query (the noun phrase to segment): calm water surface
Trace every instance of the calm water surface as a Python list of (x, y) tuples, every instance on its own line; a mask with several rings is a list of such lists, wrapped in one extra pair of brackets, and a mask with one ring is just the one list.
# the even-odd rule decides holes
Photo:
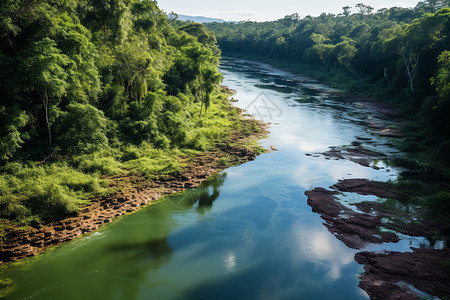
[[(3, 269), (1, 277), (13, 279), (18, 289), (7, 299), (285, 299), (368, 299), (367, 295), (358, 288), (358, 276), (364, 269), (353, 260), (355, 251), (348, 248), (328, 232), (319, 216), (312, 212), (306, 201), (305, 191), (316, 186), (327, 187), (344, 178), (366, 178), (380, 180), (395, 179), (400, 171), (379, 161), (380, 171), (343, 160), (327, 160), (321, 157), (311, 157), (304, 154), (326, 151), (329, 146), (349, 145), (360, 138), (371, 138), (378, 150), (395, 154), (396, 150), (386, 145), (387, 141), (373, 137), (364, 125), (368, 120), (368, 112), (349, 102), (329, 96), (330, 88), (301, 77), (265, 65), (235, 60), (224, 60), (222, 66), (225, 85), (237, 90), (236, 105), (271, 123), (271, 135), (260, 143), (266, 147), (275, 146), (279, 151), (261, 155), (256, 160), (237, 167), (230, 168), (212, 178), (201, 187), (166, 199), (107, 225), (97, 232), (64, 245), (37, 257), (18, 264), (13, 264)], [(421, 242), (407, 237), (396, 245), (387, 244), (376, 247), (408, 251), (409, 245)], [(354, 201), (354, 196), (349, 196), (349, 202)]]

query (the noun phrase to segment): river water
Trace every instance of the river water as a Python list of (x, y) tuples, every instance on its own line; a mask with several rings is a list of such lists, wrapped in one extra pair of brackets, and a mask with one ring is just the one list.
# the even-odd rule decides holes
[[(369, 299), (358, 286), (358, 277), (364, 269), (353, 260), (356, 251), (348, 248), (327, 231), (321, 218), (308, 207), (304, 192), (314, 187), (328, 187), (343, 178), (365, 178), (384, 181), (395, 179), (401, 171), (380, 161), (374, 162), (380, 169), (365, 167), (346, 160), (333, 160), (305, 155), (328, 150), (329, 146), (349, 145), (356, 141), (368, 141), (365, 147), (398, 156), (397, 151), (389, 146), (389, 141), (375, 136), (364, 126), (374, 114), (353, 103), (333, 96), (332, 89), (308, 79), (273, 68), (268, 65), (224, 58), (221, 69), (224, 75), (224, 84), (236, 90), (236, 106), (246, 109), (256, 117), (271, 123), (270, 135), (260, 143), (267, 148), (273, 145), (279, 150), (259, 156), (256, 160), (237, 167), (229, 168), (198, 188), (164, 199), (137, 212), (106, 225), (99, 231), (54, 249), (34, 258), (4, 267), (0, 276), (14, 280), (17, 289), (7, 299), (287, 299)], [(408, 251), (409, 246), (422, 242), (406, 237), (400, 243), (379, 245), (377, 249), (391, 249)], [(347, 202), (354, 201), (354, 196), (348, 196)]]

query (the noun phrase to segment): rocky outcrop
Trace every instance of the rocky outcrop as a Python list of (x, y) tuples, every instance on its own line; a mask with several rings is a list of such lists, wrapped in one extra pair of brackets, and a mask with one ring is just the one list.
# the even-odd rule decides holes
[[(341, 192), (357, 193), (363, 195), (374, 195), (379, 197), (401, 199), (402, 195), (398, 194), (389, 183), (373, 182), (364, 179), (345, 179), (332, 186), (332, 191), (320, 187), (304, 193), (308, 196), (308, 203), (314, 212), (318, 212), (327, 223), (323, 224), (340, 240), (350, 248), (359, 249), (370, 243), (399, 242), (399, 238), (394, 232), (382, 232), (378, 230), (379, 226), (410, 236), (427, 236), (431, 233), (440, 230), (439, 225), (423, 219), (413, 222), (401, 220), (406, 218), (412, 220), (412, 216), (407, 216), (403, 210), (385, 206), (375, 201), (358, 203), (354, 205), (362, 212), (355, 212), (339, 202), (337, 196)], [(423, 299), (423, 296), (415, 289), (440, 297), (450, 297), (450, 250), (446, 247), (444, 250), (424, 249), (414, 249), (413, 253), (390, 252), (384, 253), (362, 252), (356, 254), (355, 259), (359, 264), (364, 264), (365, 273), (361, 275), (360, 287), (367, 292), (372, 299), (387, 299), (392, 300)], [(382, 218), (388, 218), (392, 221), (382, 223)]]
[(342, 146), (343, 147), (331, 146), (328, 151), (321, 153), (309, 153), (305, 156), (322, 157), (329, 160), (348, 160), (365, 167), (370, 167), (374, 169), (381, 169), (376, 166), (371, 164), (373, 161), (381, 159), (386, 157), (386, 155), (360, 146), (356, 147), (352, 147)]
[(342, 192), (346, 192), (357, 193), (363, 195), (374, 195), (381, 198), (392, 198), (397, 199), (401, 198), (401, 195), (395, 191), (391, 184), (383, 182), (370, 181), (366, 179), (348, 179), (344, 180), (341, 180), (336, 184), (331, 187)]
[(414, 249), (413, 253), (402, 253), (398, 252), (382, 253), (363, 252), (355, 254), (355, 260), (360, 264), (364, 264), (365, 273), (361, 276), (361, 280), (359, 286), (369, 294), (372, 298), (383, 299), (423, 299), (423, 297), (409, 287), (410, 285), (419, 290), (440, 297), (449, 297), (450, 293), (450, 284), (449, 280), (450, 266), (450, 249), (438, 250)]
[(325, 225), (328, 229), (332, 233), (347, 246), (354, 249), (360, 249), (364, 247), (369, 243), (399, 242), (398, 236), (390, 232), (381, 232), (377, 229), (381, 224), (381, 217), (369, 214), (358, 213), (340, 204), (336, 197), (339, 192), (320, 188), (316, 188), (312, 190), (305, 192), (308, 198), (308, 203), (312, 208), (313, 211), (320, 214), (322, 219), (326, 221)]

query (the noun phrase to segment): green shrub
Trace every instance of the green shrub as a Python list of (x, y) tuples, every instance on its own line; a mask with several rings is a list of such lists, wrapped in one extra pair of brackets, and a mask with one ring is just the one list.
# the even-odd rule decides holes
[(11, 195), (2, 195), (0, 201), (0, 217), (3, 218), (20, 221), (25, 220), (30, 214), (30, 210), (18, 201)]
[(429, 203), (435, 210), (450, 213), (450, 193), (448, 192), (440, 192), (430, 197)]
[(141, 157), (142, 155), (142, 151), (137, 147), (133, 145), (128, 145), (123, 151), (123, 153), (121, 157), (121, 160), (124, 162), (137, 159)]
[(421, 143), (414, 141), (406, 141), (399, 146), (400, 150), (411, 153), (417, 153), (425, 150), (425, 147)]
[(218, 159), (217, 163), (219, 166), (223, 166), (225, 167), (230, 165), (230, 162), (228, 158), (224, 157), (223, 157), (219, 159)]
[(33, 213), (39, 216), (43, 219), (53, 220), (74, 215), (80, 210), (79, 205), (82, 202), (71, 194), (68, 187), (61, 186), (57, 184), (53, 183), (44, 187), (37, 187), (35, 196), (30, 198), (25, 201), (27, 207), (29, 207)]
[(210, 143), (203, 133), (204, 132), (198, 131), (197, 131), (193, 137), (189, 138), (188, 139), (187, 146), (190, 148), (201, 151), (206, 150), (210, 145)]
[(101, 157), (93, 155), (85, 155), (77, 158), (77, 163), (78, 169), (84, 172), (91, 173), (99, 172), (103, 175), (118, 175), (122, 173), (121, 167), (121, 163), (117, 161), (114, 157)]

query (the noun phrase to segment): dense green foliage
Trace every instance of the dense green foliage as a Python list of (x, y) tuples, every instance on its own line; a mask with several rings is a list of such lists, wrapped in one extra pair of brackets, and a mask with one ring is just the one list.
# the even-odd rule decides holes
[(407, 142), (408, 148), (416, 151), (424, 148), (419, 144), (439, 150), (438, 154), (443, 161), (450, 162), (450, 147), (450, 96), (449, 61), (450, 39), (450, 14), (449, 1), (425, 1), (419, 3), (414, 9), (400, 8), (382, 9), (373, 14), (373, 8), (359, 3), (356, 8), (358, 12), (351, 14), (351, 7), (344, 7), (342, 14), (336, 15), (324, 13), (317, 17), (308, 16), (302, 19), (296, 14), (271, 22), (212, 23), (207, 27), (215, 32), (220, 47), (225, 55), (240, 55), (248, 57), (260, 58), (278, 62), (288, 62), (292, 66), (304, 64), (314, 64), (330, 75), (338, 73), (340, 84), (353, 93), (362, 94), (371, 92), (370, 96), (382, 99), (396, 99), (398, 105), (413, 122), (406, 129), (411, 133)]
[(129, 171), (138, 172), (148, 176), (181, 172), (182, 166), (175, 157), (208, 148), (213, 142), (225, 136), (228, 130), (236, 126), (236, 112), (227, 109), (227, 100), (215, 89), (222, 79), (217, 70), (220, 54), (214, 35), (200, 24), (175, 21), (172, 14), (168, 17), (158, 7), (155, 0), (86, 0), (78, 1), (4, 0), (0, 5), (0, 218), (27, 220), (53, 219), (76, 213), (83, 198), (107, 191), (107, 182), (99, 176), (117, 174)]

